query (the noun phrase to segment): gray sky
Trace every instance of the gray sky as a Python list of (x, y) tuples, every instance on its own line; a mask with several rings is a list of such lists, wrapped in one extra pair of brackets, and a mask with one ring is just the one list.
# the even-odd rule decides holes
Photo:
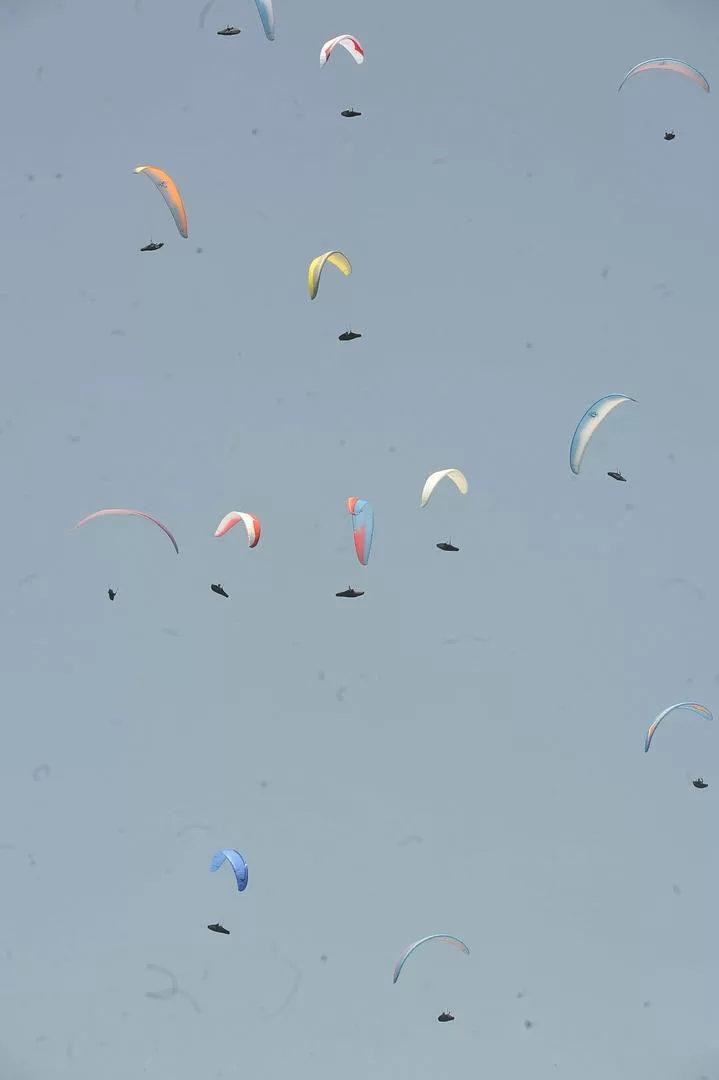
[[(645, 757), (644, 731), (660, 708), (687, 697), (716, 708), (716, 338), (717, 102), (680, 76), (656, 72), (615, 93), (624, 71), (649, 55), (679, 55), (717, 81), (718, 10), (711, 2), (553, 3), (425, 5), (276, 0), (277, 42), (266, 42), (252, 0), (217, 0), (200, 31), (200, 1), (5, 0), (0, 6), (0, 84), (3, 92), (0, 466), (5, 518), (0, 596), (6, 743), (0, 760), (1, 1080), (202, 1080), (299, 1076), (320, 1080), (423, 1080), (474, 1075), (654, 1079), (716, 1077), (716, 727), (686, 713), (665, 724)], [(595, 397), (620, 391), (639, 400), (616, 411), (591, 443), (580, 478), (568, 470), (568, 444), (578, 418)], [(371, 565), (356, 563), (345, 498), (371, 499), (378, 517)], [(191, 237), (183, 241), (139, 163), (169, 170), (184, 195)], [(148, 522), (112, 519), (69, 531), (88, 512), (117, 504), (157, 513), (178, 537), (180, 557)], [(473, 954), (429, 946), (391, 983), (392, 967), (405, 944), (433, 931), (459, 934)], [(251, 553), (238, 533), (216, 542), (214, 526), (233, 507), (259, 515), (264, 536)], [(350, 280), (329, 268), (314, 304), (306, 296), (309, 259), (336, 246), (353, 260)], [(251, 885), (239, 897), (228, 872), (208, 873), (213, 850), (230, 845), (247, 854)], [(444, 486), (422, 512), (418, 495), (428, 472), (453, 465), (469, 474), (468, 497)], [(319, 72), (321, 42), (344, 31), (358, 35), (368, 58), (360, 70), (343, 54)], [(169, 981), (149, 964), (172, 971), (183, 994), (154, 1000)], [(349, 582), (368, 591), (353, 605), (333, 597)], [(451, 535), (462, 551), (443, 557), (433, 545)], [(350, 324), (365, 336), (346, 347), (335, 339)], [(156, 255), (137, 254), (151, 236), (167, 245)], [(214, 35), (228, 21), (245, 30), (233, 40)], [(232, 929), (230, 940), (206, 932), (216, 918)], [(603, 473), (620, 466), (630, 483), (614, 485)], [(700, 771), (712, 785), (701, 795), (688, 782)], [(337, 114), (352, 103), (364, 114), (351, 124)], [(220, 601), (207, 587), (219, 579), (232, 597)]]

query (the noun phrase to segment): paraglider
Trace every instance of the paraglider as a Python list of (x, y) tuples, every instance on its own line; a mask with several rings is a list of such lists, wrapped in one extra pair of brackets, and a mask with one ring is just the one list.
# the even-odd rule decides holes
[(456, 1018), (447, 1011), (443, 1011), (436, 1019), (440, 1022), (447, 1022), (452, 1021)]
[(226, 592), (221, 584), (211, 584), (210, 588), (213, 592), (226, 598), (229, 598), (229, 596)]
[(164, 242), (155, 242), (151, 241), (148, 244), (140, 248), (140, 252), (146, 252), (158, 250), (164, 246)]
[(359, 333), (348, 330), (339, 335), (338, 340), (343, 342), (348, 341), (354, 340), (362, 337), (363, 336)]
[(221, 934), (230, 935), (230, 931), (222, 926), (219, 922), (214, 924), (208, 924), (207, 927), (209, 930)]
[[(357, 65), (361, 65), (364, 61), (364, 52), (358, 40), (351, 35), (344, 34), (331, 39), (324, 43), (321, 49), (320, 56), (320, 68), (324, 67), (333, 51), (338, 45), (343, 47), (355, 61)], [(342, 117), (353, 117), (362, 115), (357, 111), (352, 108), (341, 111)]]
[(233, 26), (227, 25), (224, 29), (216, 31), (218, 36), (234, 36), (238, 35), (242, 32), (241, 29), (237, 28)]
[(406, 948), (401, 955), (395, 967), (393, 977), (393, 983), (397, 982), (403, 967), (407, 959), (412, 953), (416, 949), (423, 944), (431, 940), (440, 940), (448, 942), (452, 944), (468, 955), (470, 951), (466, 944), (460, 939), (450, 935), (437, 934), (433, 934), (418, 940)]
[(689, 64), (674, 58), (653, 58), (640, 63), (627, 72), (618, 88), (619, 92), (629, 78), (641, 72), (659, 69), (670, 70), (687, 76), (697, 83), (708, 93), (710, 90), (709, 83), (700, 71)]
[(188, 237), (186, 212), (178, 189), (172, 178), (165, 172), (159, 168), (148, 166), (141, 166), (134, 169), (136, 174), (145, 173), (160, 192), (170, 210), (179, 232), (184, 238)]
[(351, 264), (347, 258), (342, 252), (336, 251), (329, 251), (312, 260), (309, 267), (308, 276), (308, 283), (310, 298), (311, 300), (315, 298), (319, 288), (320, 279), (324, 266), (328, 262), (335, 266), (347, 277), (352, 271)]
[(365, 500), (353, 497), (347, 499), (347, 508), (352, 516), (353, 536), (357, 557), (361, 564), (366, 566), (369, 560), (374, 532), (374, 513), (372, 505)]
[(346, 590), (335, 593), (336, 597), (349, 598), (355, 598), (364, 595), (364, 591), (360, 591), (353, 589), (350, 585)]
[(684, 709), (698, 712), (709, 720), (713, 719), (711, 711), (705, 706), (701, 704), (693, 702), (680, 702), (669, 707), (662, 711), (655, 719), (649, 727), (645, 740), (645, 752), (647, 752), (651, 744), (655, 731), (664, 718), (675, 711)]
[(570, 446), (570, 468), (575, 475), (579, 473), (583, 457), (589, 442), (598, 427), (614, 408), (625, 402), (635, 402), (636, 399), (623, 395), (608, 395), (594, 402), (584, 414), (577, 425)]
[(675, 139), (676, 133), (672, 131), (665, 131), (664, 135), (663, 137), (665, 141), (671, 141)]
[(135, 510), (127, 509), (103, 509), (91, 514), (77, 523), (73, 527), (73, 531), (93, 519), (104, 516), (113, 515), (123, 515), (136, 516), (147, 519), (159, 527), (168, 537), (172, 543), (178, 556), (179, 550), (176, 540), (167, 527), (159, 520), (146, 513)]
[(703, 778), (699, 777), (697, 779), (692, 781), (693, 786), (698, 789), (706, 789), (709, 785), (703, 781)]
[(358, 65), (364, 63), (364, 53), (360, 44), (357, 39), (350, 35), (340, 35), (323, 43), (320, 55), (320, 67), (322, 68), (327, 62), (332, 52), (337, 45), (341, 45), (355, 61)]
[(465, 475), (459, 470), (455, 468), (450, 468), (436, 471), (429, 476), (425, 482), (421, 495), (421, 507), (426, 506), (430, 499), (437, 485), (442, 479), (446, 477), (451, 480), (462, 494), (467, 494), (468, 490), (468, 482)]
[(248, 869), (246, 861), (240, 852), (234, 849), (224, 849), (216, 852), (213, 858), (210, 871), (215, 873), (227, 860), (233, 868), (237, 885), (238, 891), (242, 892), (246, 889), (248, 882)]
[(114, 601), (115, 598), (117, 594), (117, 591), (111, 588), (109, 589), (108, 590), (108, 596), (110, 600), (110, 601)]
[(618, 481), (626, 482), (626, 478), (622, 475), (620, 470), (615, 471), (610, 471), (606, 474), (610, 477)]
[(215, 537), (222, 537), (240, 521), (244, 524), (247, 532), (249, 548), (255, 548), (259, 542), (261, 533), (261, 524), (258, 518), (249, 513), (237, 511), (232, 511), (225, 515), (215, 530)]
[(459, 551), (459, 548), (455, 546), (450, 542), (441, 542), (436, 545), (439, 550), (450, 552), (455, 552)]

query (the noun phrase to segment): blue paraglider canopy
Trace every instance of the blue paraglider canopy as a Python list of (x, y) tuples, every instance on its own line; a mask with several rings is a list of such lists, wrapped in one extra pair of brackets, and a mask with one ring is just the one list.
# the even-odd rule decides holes
[(245, 860), (241, 853), (234, 849), (218, 850), (213, 858), (212, 863), (210, 868), (211, 872), (216, 872), (225, 861), (229, 862), (233, 868), (237, 883), (238, 890), (241, 892), (247, 887), (248, 881), (248, 868)]

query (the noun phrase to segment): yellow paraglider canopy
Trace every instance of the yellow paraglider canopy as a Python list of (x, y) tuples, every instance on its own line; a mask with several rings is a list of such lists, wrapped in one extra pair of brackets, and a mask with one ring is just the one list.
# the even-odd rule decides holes
[(313, 259), (309, 266), (308, 283), (310, 299), (314, 299), (318, 292), (320, 277), (325, 263), (330, 262), (340, 270), (346, 276), (352, 273), (352, 267), (347, 257), (341, 251), (329, 251)]

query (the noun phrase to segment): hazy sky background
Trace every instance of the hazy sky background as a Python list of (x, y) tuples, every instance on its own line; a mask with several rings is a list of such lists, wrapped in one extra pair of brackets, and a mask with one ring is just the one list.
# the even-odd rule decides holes
[[(276, 0), (277, 42), (267, 43), (252, 0), (217, 0), (200, 31), (201, 0), (5, 1), (0, 6), (0, 82), (3, 106), (0, 450), (4, 519), (0, 583), (5, 733), (0, 765), (0, 1077), (4, 1080), (280, 1080), (426, 1080), (476, 1076), (640, 1080), (717, 1077), (716, 801), (719, 793), (719, 730), (691, 713), (671, 718), (644, 756), (644, 731), (660, 708), (688, 697), (719, 708), (717, 638), (717, 99), (676, 74), (651, 72), (616, 93), (625, 70), (651, 55), (685, 57), (718, 84), (719, 9), (711, 2), (436, 4)], [(597, 396), (632, 394), (592, 441), (579, 478), (569, 472), (568, 447), (577, 419)], [(182, 239), (139, 163), (160, 166), (176, 179), (188, 208), (189, 240)], [(377, 529), (370, 567), (356, 563), (346, 497), (372, 500)], [(160, 530), (136, 518), (71, 525), (97, 508), (121, 505), (156, 513), (178, 537), (179, 559)], [(462, 936), (472, 956), (436, 944), (414, 955), (394, 987), (391, 969), (405, 944), (434, 931)], [(328, 267), (316, 302), (307, 300), (307, 263), (335, 246), (353, 261), (351, 279)], [(233, 507), (260, 516), (261, 546), (249, 552), (240, 530), (215, 541), (215, 524)], [(432, 469), (464, 468), (471, 488), (464, 499), (447, 483), (420, 512), (420, 487)], [(212, 852), (228, 845), (246, 853), (251, 884), (238, 896), (229, 869), (210, 875)], [(362, 69), (342, 53), (319, 71), (322, 41), (349, 31), (367, 51)], [(148, 964), (171, 970), (183, 995), (152, 999), (170, 983)], [(349, 582), (367, 593), (353, 604), (334, 599)], [(451, 536), (462, 551), (444, 556), (434, 544)], [(336, 338), (349, 324), (364, 336), (344, 346)], [(228, 21), (244, 28), (237, 39), (214, 34)], [(233, 931), (229, 939), (205, 930), (217, 918)], [(157, 254), (137, 254), (150, 237), (166, 243)], [(712, 785), (700, 794), (688, 781), (700, 772)], [(630, 481), (621, 486), (604, 475), (619, 466)], [(364, 113), (354, 122), (338, 116), (350, 103)], [(209, 592), (221, 580), (231, 601)]]

